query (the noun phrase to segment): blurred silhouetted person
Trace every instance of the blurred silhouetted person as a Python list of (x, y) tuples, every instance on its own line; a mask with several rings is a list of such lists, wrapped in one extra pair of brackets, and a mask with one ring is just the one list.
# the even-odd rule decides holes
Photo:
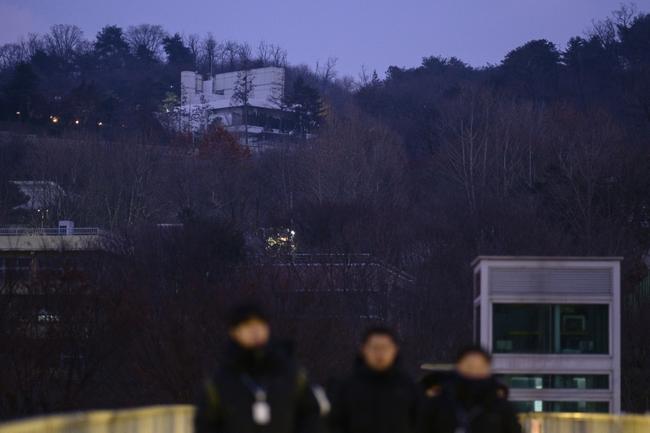
[(496, 390), (497, 388), (497, 396), (502, 399), (507, 400), (509, 399), (510, 391), (509, 387), (505, 384), (503, 382), (497, 381)]
[(431, 398), (439, 396), (442, 392), (444, 384), (449, 380), (449, 372), (443, 371), (434, 371), (427, 374), (420, 380), (420, 384), (423, 390), (426, 397)]
[(318, 430), (320, 422), (320, 407), (311, 389), (306, 373), (290, 358), (288, 347), (272, 343), (269, 321), (263, 311), (255, 305), (241, 305), (233, 310), (229, 319), (229, 345), (224, 359), (215, 375), (205, 383), (198, 406), (195, 422), (196, 433), (242, 433), (257, 432), (280, 433), (310, 433)]
[(358, 358), (353, 373), (347, 378), (339, 383), (332, 392), (332, 405), (331, 426), (334, 433), (409, 433), (414, 431), (417, 424), (417, 415), (420, 391), (417, 386), (400, 368), (398, 364), (399, 349), (395, 335), (387, 328), (377, 327), (368, 330), (363, 339)]
[(440, 395), (427, 400), (423, 414), (419, 422), (419, 433), (520, 433), (521, 429), (515, 412), (511, 404), (499, 394), (499, 384), (492, 375), (491, 366), (491, 355), (481, 347), (473, 346), (461, 351), (457, 357), (454, 372), (444, 386)]

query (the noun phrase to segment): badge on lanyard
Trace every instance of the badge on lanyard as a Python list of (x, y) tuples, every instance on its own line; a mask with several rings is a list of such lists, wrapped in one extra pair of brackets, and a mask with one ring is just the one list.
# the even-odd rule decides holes
[(258, 425), (266, 425), (270, 423), (271, 419), (271, 410), (270, 406), (266, 400), (266, 394), (263, 390), (259, 390), (255, 392), (255, 401), (252, 406), (252, 417), (254, 422)]

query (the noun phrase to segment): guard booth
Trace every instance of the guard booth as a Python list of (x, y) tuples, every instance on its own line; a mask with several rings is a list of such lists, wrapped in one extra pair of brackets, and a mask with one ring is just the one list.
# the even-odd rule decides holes
[(480, 256), (472, 262), (474, 277), (474, 339), (493, 353), (495, 374), (511, 388), (511, 399), (522, 412), (620, 412), (621, 386), (620, 357), (620, 257), (508, 257)]

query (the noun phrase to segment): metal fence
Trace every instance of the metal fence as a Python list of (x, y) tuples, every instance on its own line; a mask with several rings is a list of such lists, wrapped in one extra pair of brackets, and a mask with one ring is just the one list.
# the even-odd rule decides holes
[(561, 413), (556, 414), (544, 413), (530, 413), (521, 416), (521, 420), (525, 433), (650, 433), (650, 416), (634, 415), (620, 415), (598, 414), (576, 413)]
[(42, 228), (25, 228), (21, 227), (17, 228), (7, 227), (0, 227), (0, 236), (56, 236), (75, 235), (79, 236), (90, 235), (100, 235), (100, 229), (98, 228)]
[(59, 415), (46, 416), (9, 422), (0, 425), (0, 433), (193, 433), (193, 422), (194, 406), (177, 405), (175, 406), (159, 406), (122, 410), (105, 410)]

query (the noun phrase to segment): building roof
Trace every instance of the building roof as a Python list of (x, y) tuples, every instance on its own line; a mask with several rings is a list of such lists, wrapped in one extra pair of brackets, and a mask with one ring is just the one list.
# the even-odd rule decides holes
[(15, 207), (15, 209), (24, 209), (35, 210), (47, 207), (57, 203), (57, 202), (65, 193), (63, 189), (56, 183), (52, 181), (36, 181), (26, 180), (24, 181), (14, 180), (10, 182), (18, 187), (21, 193), (28, 197), (28, 201), (25, 203)]
[(96, 228), (75, 228), (66, 233), (57, 228), (30, 228), (0, 227), (0, 252), (33, 252), (56, 251), (82, 251), (103, 250), (107, 248), (108, 233)]
[(471, 263), (472, 268), (481, 261), (489, 260), (490, 261), (580, 261), (584, 262), (593, 261), (621, 261), (625, 258), (621, 256), (502, 256), (478, 255)]

